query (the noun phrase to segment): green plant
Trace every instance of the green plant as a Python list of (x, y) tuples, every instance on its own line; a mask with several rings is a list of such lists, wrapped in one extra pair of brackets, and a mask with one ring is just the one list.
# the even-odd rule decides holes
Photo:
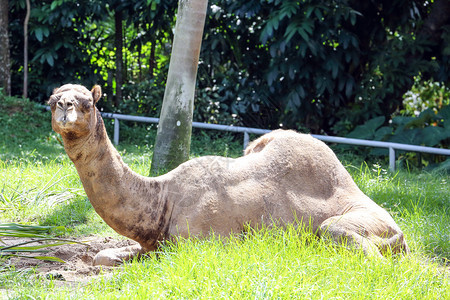
[(289, 226), (285, 228), (276, 227), (252, 229), (243, 234), (237, 234), (230, 237), (224, 237), (216, 235), (200, 239), (193, 238), (181, 239), (164, 244), (158, 253), (152, 253), (146, 258), (128, 263), (121, 268), (114, 270), (113, 276), (104, 276), (76, 289), (49, 289), (42, 282), (21, 290), (16, 289), (18, 293), (38, 298), (43, 296), (60, 299), (73, 299), (86, 298), (105, 299), (114, 298), (127, 299), (131, 298), (146, 299), (160, 298), (169, 299), (191, 298), (200, 299), (323, 299), (335, 298), (356, 299), (406, 299), (417, 298), (434, 299), (445, 298), (450, 295), (449, 275), (436, 263), (422, 261), (420, 255), (412, 255), (408, 257), (388, 257), (384, 260), (368, 259), (361, 253), (355, 253), (343, 247), (338, 247), (317, 238), (313, 233), (302, 227)]
[[(0, 224), (0, 243), (3, 243), (2, 238), (8, 237), (21, 238), (29, 238), (30, 240), (23, 241), (10, 245), (6, 245), (0, 246), (0, 259), (14, 257), (31, 258), (50, 261), (65, 262), (59, 258), (41, 255), (48, 252), (47, 248), (68, 244), (80, 243), (76, 241), (52, 237), (48, 236), (50, 232), (61, 231), (65, 231), (65, 228), (61, 226), (46, 226), (26, 225), (11, 223), (7, 223), (5, 224)], [(31, 244), (39, 244), (37, 245), (30, 246)]]
[(0, 160), (13, 159), (15, 154), (23, 158), (36, 158), (37, 155), (41, 158), (48, 158), (61, 152), (62, 147), (58, 142), (54, 133), (52, 132), (51, 125), (50, 113), (43, 108), (28, 99), (23, 99), (19, 97), (10, 97), (0, 94), (0, 122), (2, 126), (0, 128)]
[[(361, 139), (393, 142), (397, 143), (419, 145), (431, 147), (437, 147), (448, 148), (450, 144), (450, 105), (439, 108), (429, 108), (421, 112), (417, 117), (407, 116), (395, 116), (387, 126), (384, 117), (379, 117), (372, 119), (357, 127), (347, 135), (347, 137)], [(423, 165), (428, 166), (428, 165), (442, 169), (442, 165), (438, 166), (433, 164), (445, 162), (445, 158), (437, 156), (423, 155), (412, 153), (408, 153), (400, 155), (400, 159), (419, 166)], [(359, 152), (367, 156), (387, 156), (387, 150), (381, 149), (361, 150), (360, 148)]]
[[(448, 24), (448, 13), (433, 13), (448, 10), (446, 1), (411, 1), (401, 0), (379, 3), (374, 1), (336, 0), (319, 1), (267, 0), (234, 1), (226, 0), (213, 0), (210, 4), (201, 52), (198, 77), (196, 120), (216, 123), (241, 123), (247, 126), (276, 129), (282, 124), (288, 128), (306, 128), (316, 133), (323, 131), (329, 134), (344, 134), (374, 117), (383, 116), (387, 119), (402, 106), (402, 97), (414, 84), (414, 76), (443, 82), (433, 95), (446, 99), (448, 91), (442, 88), (448, 81), (450, 32)], [(95, 83), (103, 85), (109, 107), (113, 108), (113, 95), (119, 91), (115, 65), (118, 47), (114, 45), (116, 34), (114, 16), (116, 11), (122, 11), (124, 32), (123, 41), (124, 87), (124, 102), (114, 106), (124, 112), (154, 113), (162, 99), (161, 93), (168, 64), (177, 1), (143, 0), (119, 0), (39, 1), (33, 0), (30, 23), (29, 50), (31, 60), (29, 94), (32, 100), (45, 101), (54, 87), (69, 82), (83, 83), (91, 87)], [(10, 1), (10, 35), (18, 38), (11, 39), (12, 83), (13, 94), (20, 94), (22, 89), (23, 21), (25, 0)], [(427, 92), (413, 88), (413, 93), (428, 97)], [(443, 24), (430, 27), (423, 24)], [(129, 87), (136, 82), (137, 88)]]
[(428, 109), (432, 109), (436, 114), (443, 106), (450, 105), (450, 89), (442, 83), (429, 80), (424, 81), (419, 75), (414, 78), (414, 84), (411, 89), (411, 90), (404, 94), (403, 109), (400, 111), (401, 115), (408, 116), (419, 116), (420, 113)]

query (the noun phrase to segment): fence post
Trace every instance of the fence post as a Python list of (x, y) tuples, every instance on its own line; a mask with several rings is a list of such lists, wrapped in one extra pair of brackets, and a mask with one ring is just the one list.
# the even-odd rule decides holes
[(244, 150), (245, 150), (249, 142), (249, 135), (247, 131), (245, 131), (244, 134), (244, 144), (243, 146)]
[(119, 143), (119, 120), (118, 118), (114, 118), (114, 138), (113, 136), (114, 144), (117, 146)]
[(395, 153), (395, 149), (393, 147), (389, 147), (389, 168), (391, 172), (395, 172), (396, 157)]

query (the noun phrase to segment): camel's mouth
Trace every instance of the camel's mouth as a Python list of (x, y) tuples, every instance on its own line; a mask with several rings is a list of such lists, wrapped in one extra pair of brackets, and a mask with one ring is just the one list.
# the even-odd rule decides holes
[(66, 120), (64, 121), (57, 121), (56, 123), (58, 126), (59, 127), (63, 129), (67, 129), (73, 127), (74, 123), (75, 122), (71, 122)]

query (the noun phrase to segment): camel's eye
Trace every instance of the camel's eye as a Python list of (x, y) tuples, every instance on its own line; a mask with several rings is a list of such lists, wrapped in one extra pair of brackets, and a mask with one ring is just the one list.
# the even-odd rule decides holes
[(57, 95), (52, 95), (49, 100), (48, 103), (53, 109), (55, 106), (59, 106), (58, 102), (59, 102), (60, 97), (56, 96)]
[(87, 111), (89, 111), (90, 110), (92, 106), (91, 102), (87, 101), (83, 101), (82, 104), (83, 109)]

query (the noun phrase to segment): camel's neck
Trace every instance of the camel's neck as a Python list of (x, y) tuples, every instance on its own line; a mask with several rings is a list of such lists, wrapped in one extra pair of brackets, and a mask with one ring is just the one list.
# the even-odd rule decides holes
[(102, 119), (98, 112), (96, 130), (84, 137), (74, 138), (62, 135), (66, 151), (75, 165), (87, 195), (94, 208), (107, 224), (119, 233), (139, 242), (145, 248), (152, 248), (151, 244), (165, 237), (165, 230), (168, 221), (169, 209), (167, 201), (167, 193), (164, 182), (157, 178), (147, 178), (133, 172), (122, 160), (119, 154), (108, 138)]

